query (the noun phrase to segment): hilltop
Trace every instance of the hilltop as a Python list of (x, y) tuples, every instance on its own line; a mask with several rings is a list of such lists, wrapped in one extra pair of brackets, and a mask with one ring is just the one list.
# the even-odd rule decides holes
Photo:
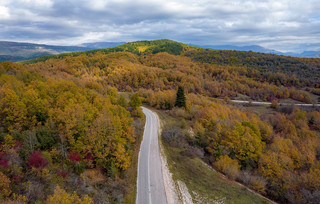
[[(99, 52), (105, 54), (116, 52), (130, 52), (140, 56), (141, 55), (155, 54), (160, 52), (164, 52), (175, 55), (186, 56), (194, 61), (219, 65), (242, 66), (256, 70), (263, 75), (268, 75), (278, 73), (273, 80), (278, 80), (281, 85), (286, 85), (283, 78), (293, 77), (290, 83), (296, 83), (292, 81), (300, 81), (307, 80), (306, 81), (314, 83), (313, 86), (319, 87), (320, 75), (320, 59), (314, 59), (282, 56), (274, 54), (270, 54), (258, 53), (250, 51), (218, 50), (214, 50), (191, 46), (186, 44), (164, 39), (163, 40), (145, 41), (141, 41), (126, 43), (113, 48), (102, 49), (98, 49), (80, 52), (66, 53), (51, 56), (47, 56), (22, 62), (22, 64), (27, 64), (44, 61), (51, 59), (60, 59), (68, 56), (91, 55)], [(286, 76), (282, 76), (282, 74), (287, 74)], [(298, 75), (300, 79), (296, 79)]]

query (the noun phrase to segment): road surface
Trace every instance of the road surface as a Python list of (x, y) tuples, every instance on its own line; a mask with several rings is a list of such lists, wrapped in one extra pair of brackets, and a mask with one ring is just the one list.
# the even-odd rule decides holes
[[(263, 102), (253, 101), (237, 100), (230, 100), (231, 102), (238, 103), (248, 103), (246, 104), (250, 103), (256, 105), (270, 105), (273, 103), (269, 102)], [(300, 104), (296, 103), (278, 103), (278, 105), (291, 106), (291, 105), (298, 106), (313, 107), (313, 106), (316, 107), (320, 107), (320, 104), (308, 104), (298, 103)]]
[(167, 202), (164, 186), (161, 165), (159, 145), (158, 141), (159, 125), (159, 120), (157, 115), (149, 109), (142, 107), (143, 112), (146, 116), (146, 120), (142, 142), (141, 143), (138, 161), (137, 191), (136, 204), (166, 204)]

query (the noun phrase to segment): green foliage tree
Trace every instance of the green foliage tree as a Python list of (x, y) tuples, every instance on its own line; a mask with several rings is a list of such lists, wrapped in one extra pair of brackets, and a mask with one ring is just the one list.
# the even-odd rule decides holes
[(136, 110), (140, 105), (141, 107), (142, 103), (138, 93), (133, 94), (130, 98), (130, 103), (129, 101), (130, 106), (134, 109), (132, 110)]
[(183, 107), (186, 108), (186, 98), (184, 93), (184, 89), (181, 85), (180, 87), (179, 85), (176, 98), (175, 106), (179, 107)]
[(123, 95), (120, 95), (118, 99), (118, 103), (117, 101), (118, 105), (119, 105), (123, 107), (124, 108), (128, 107), (127, 106), (127, 103)]

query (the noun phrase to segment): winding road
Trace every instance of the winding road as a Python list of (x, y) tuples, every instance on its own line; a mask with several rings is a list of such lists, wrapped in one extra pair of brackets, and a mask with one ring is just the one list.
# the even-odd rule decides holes
[(164, 185), (162, 172), (161, 165), (160, 153), (158, 140), (159, 134), (159, 119), (157, 115), (149, 109), (142, 107), (143, 112), (146, 116), (146, 120), (142, 142), (141, 143), (138, 161), (137, 191), (136, 204), (166, 204), (167, 202)]

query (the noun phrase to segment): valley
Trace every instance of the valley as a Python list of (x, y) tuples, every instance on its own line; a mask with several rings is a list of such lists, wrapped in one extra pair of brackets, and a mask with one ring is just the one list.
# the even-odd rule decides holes
[[(154, 192), (164, 195), (153, 183), (159, 184), (162, 175), (149, 173), (161, 170), (158, 162), (147, 167), (141, 167), (149, 156), (158, 160), (157, 146), (162, 145), (173, 180), (178, 187), (189, 193), (188, 199), (195, 203), (267, 203), (271, 201), (256, 195), (253, 191), (277, 203), (315, 203), (319, 200), (320, 180), (320, 114), (319, 110), (320, 84), (320, 59), (291, 57), (242, 51), (209, 50), (169, 40), (128, 42), (113, 48), (100, 49), (47, 56), (16, 63), (0, 62), (0, 176), (7, 191), (0, 190), (1, 199), (8, 202), (48, 202), (53, 199), (72, 199), (76, 202), (97, 203), (144, 203), (156, 198)], [(155, 118), (141, 105), (158, 113), (162, 123), (158, 141), (155, 133), (145, 134), (155, 130), (157, 125), (149, 127), (150, 117)], [(153, 137), (152, 147), (148, 145), (148, 137)], [(139, 149), (151, 152), (139, 155)], [(183, 200), (183, 196), (176, 191), (178, 199)], [(246, 188), (238, 185), (234, 181), (242, 183)], [(150, 174), (150, 184), (146, 180)]]

